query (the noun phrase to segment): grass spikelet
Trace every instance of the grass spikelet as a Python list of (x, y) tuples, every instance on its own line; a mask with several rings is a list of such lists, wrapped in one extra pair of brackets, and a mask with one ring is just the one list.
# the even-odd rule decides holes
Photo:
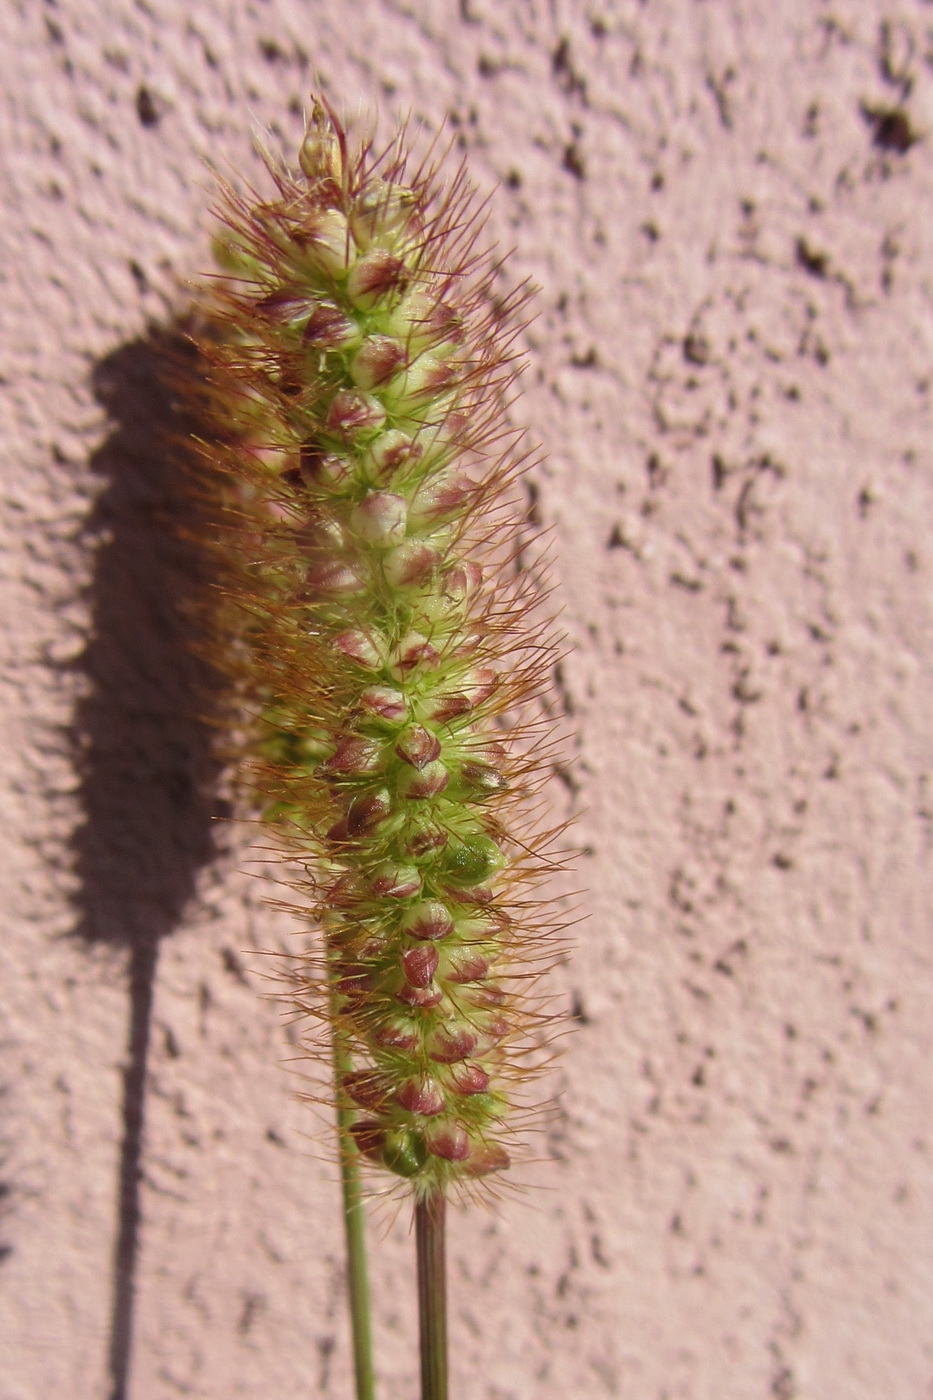
[(522, 565), (529, 534), (513, 488), (530, 458), (505, 419), (527, 291), (499, 295), (499, 264), (483, 249), (483, 217), (460, 166), (443, 180), (442, 163), (414, 167), (402, 138), (378, 154), (367, 141), (354, 150), (335, 115), (315, 101), (294, 173), (270, 166), (272, 198), (223, 189), (217, 250), (222, 269), (202, 298), (213, 432), (201, 455), (220, 502), (213, 542), (224, 587), (217, 650), (243, 692), (245, 769), (283, 853), (307, 872), (293, 881), (320, 931), (319, 954), (305, 959), (288, 995), (324, 1029), (318, 1041), (337, 1054), (336, 1104), (353, 1154), (407, 1183), (420, 1203), (457, 1191), (470, 1196), (508, 1165), (533, 1063), (549, 1027), (533, 989), (556, 949), (537, 887), (554, 866), (538, 791), (551, 767), (547, 690), (557, 651), (541, 581)]

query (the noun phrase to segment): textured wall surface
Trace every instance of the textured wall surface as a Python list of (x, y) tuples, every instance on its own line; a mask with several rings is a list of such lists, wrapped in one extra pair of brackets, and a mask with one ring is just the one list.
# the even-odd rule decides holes
[[(933, 453), (933, 5), (916, 0), (355, 0), (233, 0), (9, 0), (0, 8), (3, 285), (0, 654), (2, 1088), (0, 1110), (1, 1400), (289, 1400), (350, 1396), (337, 1189), (317, 1144), (326, 1124), (290, 1097), (288, 1032), (263, 992), (261, 950), (295, 946), (249, 831), (213, 821), (212, 762), (178, 603), (193, 561), (166, 528), (178, 487), (156, 441), (171, 412), (152, 380), (160, 334), (208, 257), (209, 162), (255, 173), (253, 122), (295, 148), (308, 89), (319, 82), (338, 107), (454, 131), (480, 189), (493, 188), (492, 230), (515, 250), (510, 276), (540, 285), (520, 415), (549, 450), (528, 501), (554, 535), (570, 653), (558, 679), (579, 752), (553, 797), (558, 813), (577, 808), (589, 916), (553, 993), (577, 1018), (552, 1087), (560, 1102), (526, 1179), (535, 1189), (452, 1223), (452, 1322), (457, 1400), (860, 1400), (933, 1398), (933, 948), (927, 911), (933, 796), (929, 784)], [(412, 1247), (406, 1214), (385, 1213), (374, 1238), (382, 1396), (415, 1397)]]

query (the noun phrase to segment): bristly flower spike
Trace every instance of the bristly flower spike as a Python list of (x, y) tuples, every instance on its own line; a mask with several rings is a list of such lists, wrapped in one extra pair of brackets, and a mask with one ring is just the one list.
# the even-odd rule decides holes
[(218, 247), (224, 274), (214, 282), (201, 349), (209, 364), (215, 440), (202, 450), (222, 498), (215, 540), (230, 603), (219, 642), (256, 720), (245, 739), (250, 777), (287, 852), (302, 862), (323, 951), (303, 964), (293, 998), (328, 1023), (339, 1044), (338, 1109), (361, 1158), (410, 1183), (418, 1202), (466, 1193), (508, 1166), (516, 1112), (524, 1105), (528, 1047), (539, 1046), (547, 1023), (527, 990), (548, 959), (546, 907), (533, 892), (550, 867), (547, 833), (536, 829), (539, 787), (552, 764), (541, 730), (556, 651), (551, 623), (538, 615), (543, 591), (522, 564), (528, 531), (511, 489), (530, 460), (505, 420), (525, 291), (503, 299), (497, 289), (499, 266), (481, 251), (482, 223), (461, 166), (444, 187), (437, 167), (415, 169), (400, 140), (378, 156), (367, 142), (354, 152), (331, 110), (315, 101), (294, 175), (269, 167), (277, 189), (271, 201), (225, 190)]

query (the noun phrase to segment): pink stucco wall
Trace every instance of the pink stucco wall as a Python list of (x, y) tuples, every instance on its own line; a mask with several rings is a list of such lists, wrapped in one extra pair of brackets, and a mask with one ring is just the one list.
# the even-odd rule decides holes
[[(245, 950), (295, 946), (248, 830), (211, 822), (209, 753), (175, 601), (191, 561), (164, 527), (175, 489), (154, 437), (167, 412), (150, 376), (160, 327), (185, 303), (184, 280), (208, 264), (209, 162), (255, 173), (254, 121), (295, 147), (305, 95), (318, 82), (343, 112), (377, 111), (385, 135), (399, 113), (459, 132), (477, 185), (496, 192), (491, 226), (540, 290), (520, 413), (550, 455), (534, 477), (540, 519), (553, 529), (570, 654), (560, 680), (579, 748), (554, 808), (581, 810), (579, 879), (590, 891), (574, 958), (553, 977), (554, 997), (578, 1018), (551, 1088), (559, 1100), (523, 1195), (453, 1221), (451, 1279), (456, 1400), (916, 1400), (933, 1396), (933, 954), (930, 937), (931, 406), (933, 379), (933, 6), (923, 0), (355, 0), (8, 0), (2, 7), (2, 458), (0, 993), (4, 1006), (0, 1110), (2, 1400), (294, 1400), (350, 1396), (337, 1189), (317, 1146), (326, 1126), (292, 1098), (280, 1008), (262, 999), (264, 959)], [(406, 1212), (386, 1211), (374, 1244), (383, 1397), (415, 1396), (412, 1248)]]

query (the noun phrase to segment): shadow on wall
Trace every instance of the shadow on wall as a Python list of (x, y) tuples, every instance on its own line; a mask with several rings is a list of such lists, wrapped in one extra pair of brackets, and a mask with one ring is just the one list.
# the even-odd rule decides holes
[(205, 562), (180, 531), (195, 510), (188, 488), (184, 437), (196, 426), (182, 394), (169, 386), (169, 373), (197, 382), (200, 367), (178, 326), (119, 347), (95, 366), (92, 389), (112, 421), (111, 432), (90, 463), (104, 485), (85, 529), (97, 548), (91, 592), (91, 639), (79, 663), (88, 687), (76, 710), (75, 733), (84, 821), (73, 840), (80, 939), (126, 950), (130, 1003), (123, 1099), (123, 1139), (117, 1195), (117, 1226), (110, 1342), (111, 1400), (126, 1400), (131, 1360), (147, 1068), (154, 984), (161, 940), (172, 933), (195, 889), (198, 872), (215, 854), (213, 818), (227, 814), (217, 795), (218, 764), (213, 745), (214, 724), (224, 693), (219, 675), (195, 654), (197, 603), (206, 589)]
[[(0, 1180), (0, 1222), (4, 1219), (8, 1211), (9, 1201), (12, 1189), (8, 1183)], [(13, 1251), (13, 1247), (0, 1236), (0, 1265), (8, 1258)]]

